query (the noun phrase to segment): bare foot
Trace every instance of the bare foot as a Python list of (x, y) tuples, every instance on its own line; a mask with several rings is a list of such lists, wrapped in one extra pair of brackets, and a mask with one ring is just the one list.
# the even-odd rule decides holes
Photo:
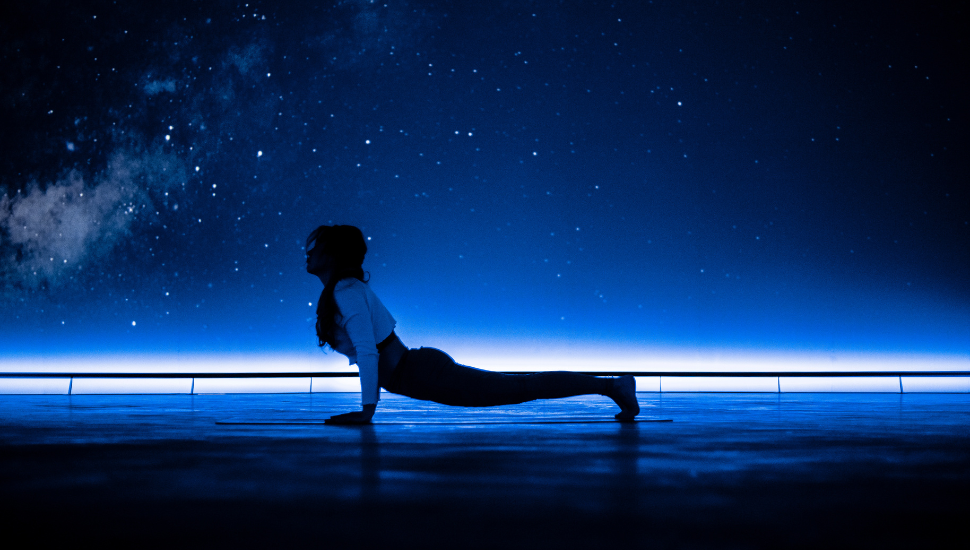
[(632, 422), (639, 413), (640, 409), (636, 396), (636, 384), (633, 375), (626, 375), (614, 379), (614, 388), (611, 397), (621, 408), (621, 412), (615, 415), (616, 420), (623, 422)]

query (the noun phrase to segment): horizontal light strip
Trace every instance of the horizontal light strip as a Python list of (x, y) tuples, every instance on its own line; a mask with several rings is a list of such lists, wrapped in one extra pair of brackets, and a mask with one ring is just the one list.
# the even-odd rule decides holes
[[(203, 372), (190, 373), (178, 372), (33, 372), (0, 372), (0, 378), (161, 378), (287, 378), (302, 377), (343, 378), (358, 377), (358, 372), (343, 372)], [(669, 377), (843, 377), (926, 376), (930, 377), (947, 376), (969, 376), (970, 371), (816, 371), (804, 372), (770, 371), (758, 372), (750, 371), (738, 372), (716, 371), (707, 372), (687, 371), (683, 372), (663, 371), (568, 371), (595, 376), (615, 376), (632, 375), (638, 377), (656, 376)], [(520, 371), (492, 371), (506, 374), (530, 374), (549, 371)]]
[[(604, 375), (616, 374), (702, 376), (810, 376), (814, 373), (827, 376), (854, 375), (919, 374), (929, 376), (946, 373), (960, 374), (970, 372), (970, 356), (951, 355), (838, 352), (775, 352), (764, 350), (613, 349), (606, 347), (580, 349), (574, 346), (557, 347), (550, 345), (537, 348), (456, 349), (451, 354), (458, 363), (496, 372), (538, 372), (562, 370)], [(217, 374), (264, 377), (289, 376), (293, 375), (331, 377), (356, 376), (357, 367), (349, 365), (345, 357), (336, 353), (314, 353), (295, 354), (141, 354), (133, 355), (0, 357), (0, 376), (57, 373), (62, 376), (155, 374), (200, 377)]]
[[(607, 346), (557, 346), (554, 342), (535, 346), (478, 346), (462, 348), (458, 343), (439, 342), (460, 363), (495, 372), (526, 373), (562, 370), (601, 376), (635, 375), (638, 391), (651, 392), (898, 392), (902, 393), (923, 392), (970, 393), (970, 357), (959, 355), (902, 354), (843, 352), (782, 352), (769, 350), (620, 348)], [(0, 394), (96, 394), (302, 393), (359, 391), (357, 368), (337, 353), (322, 354), (315, 350), (307, 353), (269, 354), (137, 354), (133, 355), (0, 357)]]
[[(354, 377), (315, 377), (303, 376), (281, 377), (235, 377), (228, 375), (193, 378), (162, 377), (149, 375), (136, 378), (99, 377), (86, 373), (83, 377), (50, 376), (40, 377), (0, 376), (0, 394), (12, 395), (19, 394), (77, 395), (84, 394), (217, 394), (240, 393), (306, 393), (357, 392), (361, 388)], [(949, 373), (939, 376), (811, 376), (801, 377), (783, 376), (635, 376), (637, 392), (667, 393), (688, 392), (798, 393), (861, 392), (890, 393), (970, 393), (970, 376)]]

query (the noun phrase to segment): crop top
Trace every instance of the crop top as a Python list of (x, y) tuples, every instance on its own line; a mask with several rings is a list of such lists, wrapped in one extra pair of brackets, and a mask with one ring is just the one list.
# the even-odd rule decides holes
[(339, 310), (336, 320), (333, 349), (348, 357), (349, 363), (358, 365), (363, 404), (376, 404), (379, 400), (379, 386), (378, 371), (379, 355), (377, 344), (387, 338), (395, 328), (396, 322), (388, 311), (366, 283), (351, 277), (338, 282), (334, 289), (334, 297)]

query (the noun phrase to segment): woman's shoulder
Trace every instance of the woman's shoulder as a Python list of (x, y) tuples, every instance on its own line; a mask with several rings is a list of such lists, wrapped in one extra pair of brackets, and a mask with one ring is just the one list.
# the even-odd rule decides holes
[(356, 279), (345, 279), (338, 282), (334, 288), (334, 298), (343, 315), (348, 316), (353, 312), (360, 312), (371, 309), (371, 300), (369, 297), (370, 292), (366, 284)]
[(346, 290), (353, 290), (362, 291), (366, 289), (366, 284), (358, 279), (350, 277), (338, 281), (334, 288), (335, 291)]
[(334, 286), (334, 295), (336, 300), (340, 297), (346, 298), (352, 296), (366, 297), (368, 291), (367, 286), (364, 282), (354, 278), (348, 278), (340, 281)]

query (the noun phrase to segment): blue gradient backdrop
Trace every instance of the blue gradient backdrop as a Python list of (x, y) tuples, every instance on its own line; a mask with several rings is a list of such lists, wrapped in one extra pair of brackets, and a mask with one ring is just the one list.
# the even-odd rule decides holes
[(657, 347), (970, 353), (970, 235), (967, 181), (965, 8), (826, 2), (376, 2), (158, 2), (32, 3), (3, 7), (0, 201), (1, 353), (8, 355), (120, 352), (291, 352), (315, 347), (312, 323), (320, 283), (302, 271), (305, 234), (322, 222), (358, 225), (370, 240), (365, 268), (409, 346), (467, 339), (498, 348), (525, 342)]

